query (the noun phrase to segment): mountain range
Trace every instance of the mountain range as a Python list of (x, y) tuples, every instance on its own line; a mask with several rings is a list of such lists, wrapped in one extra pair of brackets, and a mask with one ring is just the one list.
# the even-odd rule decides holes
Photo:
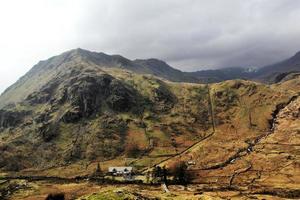
[[(66, 52), (58, 56), (55, 56), (45, 61), (40, 62), (15, 84), (7, 89), (0, 97), (0, 107), (4, 105), (4, 104), (13, 103), (23, 99), (32, 92), (38, 89), (51, 78), (50, 75), (52, 72), (46, 77), (42, 76), (42, 81), (37, 77), (46, 73), (54, 68), (58, 69), (58, 67), (66, 62), (73, 60), (80, 60), (87, 64), (106, 69), (111, 68), (115, 68), (127, 70), (136, 73), (153, 75), (170, 81), (177, 82), (202, 83), (214, 83), (228, 80), (239, 79), (254, 80), (262, 82), (273, 83), (278, 82), (290, 73), (300, 72), (300, 54), (299, 52), (290, 58), (278, 63), (256, 69), (235, 67), (212, 70), (207, 70), (192, 72), (183, 72), (170, 66), (166, 62), (156, 59), (144, 59), (130, 60), (119, 55), (108, 55), (103, 53), (91, 52), (80, 48)], [(36, 83), (31, 83), (31, 80), (40, 80)]]
[(34, 176), (76, 177), (92, 175), (99, 162), (104, 170), (113, 165), (124, 166), (133, 166), (140, 175), (158, 165), (170, 168), (177, 166), (179, 162), (194, 163), (187, 168), (193, 173), (193, 183), (210, 187), (218, 187), (260, 194), (270, 194), (287, 198), (300, 196), (299, 150), (300, 82), (300, 53), (279, 63), (254, 70), (239, 68), (232, 68), (194, 72), (182, 72), (157, 59), (137, 60), (130, 60), (118, 55), (108, 55), (80, 49), (75, 49), (41, 62), (36, 65), (0, 96), (0, 176)]

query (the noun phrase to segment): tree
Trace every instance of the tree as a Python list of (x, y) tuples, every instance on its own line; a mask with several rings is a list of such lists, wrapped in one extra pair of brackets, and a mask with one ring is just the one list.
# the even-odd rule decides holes
[(188, 171), (188, 167), (186, 163), (182, 161), (179, 161), (181, 162), (175, 164), (172, 170), (173, 177), (174, 182), (178, 184), (185, 185), (191, 182), (193, 178), (193, 174), (192, 174)]
[(95, 172), (95, 176), (98, 177), (102, 177), (103, 175), (103, 173), (99, 163), (98, 162)]
[(160, 178), (161, 178), (161, 176), (162, 170), (160, 166), (156, 166), (155, 171), (155, 177)]
[(161, 182), (162, 170), (160, 166), (155, 166), (153, 169), (152, 173), (152, 177), (154, 182)]
[(167, 168), (164, 166), (162, 170), (162, 181), (165, 183), (167, 183), (168, 179), (167, 181), (168, 172)]

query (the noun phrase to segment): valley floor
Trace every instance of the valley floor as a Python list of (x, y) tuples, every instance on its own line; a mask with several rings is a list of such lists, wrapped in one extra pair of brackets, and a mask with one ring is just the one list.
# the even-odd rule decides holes
[[(190, 185), (186, 187), (180, 186), (169, 186), (170, 193), (165, 193), (161, 186), (137, 185), (100, 185), (92, 182), (70, 183), (56, 183), (43, 181), (29, 182), (22, 180), (17, 181), (11, 181), (10, 184), (15, 186), (18, 188), (6, 199), (21, 200), (43, 200), (50, 194), (56, 194), (61, 193), (65, 194), (66, 199), (91, 200), (111, 200), (136, 199), (147, 200), (156, 199), (169, 200), (167, 199), (183, 200), (187, 199), (192, 200), (201, 199), (205, 200), (224, 199), (245, 199), (243, 200), (252, 199), (275, 199), (273, 200), (287, 199), (282, 197), (274, 195), (263, 194), (256, 191), (228, 190), (217, 188), (212, 188), (208, 189), (203, 185)], [(0, 196), (0, 199), (5, 198)]]

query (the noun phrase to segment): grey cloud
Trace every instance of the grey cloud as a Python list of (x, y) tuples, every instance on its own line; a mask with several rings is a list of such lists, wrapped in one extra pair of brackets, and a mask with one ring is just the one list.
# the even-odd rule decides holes
[(120, 54), (131, 59), (140, 58), (158, 58), (166, 61), (173, 66), (185, 71), (192, 71), (204, 69), (237, 66), (263, 66), (286, 58), (300, 50), (300, 0), (294, 0), (45, 0), (41, 1), (31, 0), (22, 1), (12, 0), (2, 2), (0, 9), (1, 30), (0, 35), (0, 52), (1, 56), (0, 65), (0, 93), (39, 61), (61, 53), (67, 50), (79, 47), (91, 50), (104, 52), (110, 54)]
[(141, 58), (156, 57), (165, 60), (183, 70), (195, 70), (203, 68), (212, 68), (228, 66), (262, 66), (284, 58), (300, 50), (300, 28), (297, 24), (300, 19), (300, 2), (292, 0), (251, 0), (247, 1), (239, 0), (156, 0), (150, 1), (132, 0), (112, 1), (88, 1), (89, 5), (85, 7), (87, 14), (78, 27), (78, 36), (83, 47), (110, 53), (118, 53), (131, 58)]

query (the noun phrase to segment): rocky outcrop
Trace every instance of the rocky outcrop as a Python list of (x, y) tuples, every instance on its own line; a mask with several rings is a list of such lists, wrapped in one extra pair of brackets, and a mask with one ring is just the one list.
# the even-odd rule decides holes
[(35, 92), (28, 96), (26, 100), (30, 105), (47, 104), (51, 105), (50, 110), (46, 113), (38, 116), (35, 121), (38, 123), (42, 121), (49, 121), (45, 119), (47, 114), (49, 119), (49, 113), (53, 112), (63, 105), (67, 105), (64, 114), (61, 118), (62, 121), (68, 123), (73, 123), (77, 122), (83, 118), (88, 118), (104, 111), (101, 109), (106, 106), (115, 112), (130, 112), (136, 105), (141, 97), (135, 89), (121, 81), (107, 74), (97, 74), (93, 71), (85, 71), (81, 73), (77, 70), (73, 70), (70, 72), (54, 79), (48, 84), (43, 87), (40, 91)]
[(40, 127), (38, 127), (38, 132), (41, 137), (44, 140), (42, 141), (48, 142), (50, 141), (57, 136), (58, 136), (59, 132), (59, 128), (57, 123), (45, 122), (40, 125)]
[(36, 92), (34, 92), (27, 97), (26, 100), (30, 105), (33, 105), (46, 103), (52, 100), (56, 89), (57, 89), (61, 81), (61, 79), (59, 78), (55, 78), (49, 83), (42, 87), (40, 91)]
[(108, 95), (109, 86), (112, 80), (112, 77), (105, 75), (99, 77), (88, 75), (90, 76), (76, 77), (67, 82), (65, 86), (63, 86), (67, 88), (67, 102), (70, 103), (73, 107), (77, 108), (81, 115), (85, 117), (89, 117), (94, 113), (99, 111), (101, 107), (104, 97)]
[(0, 110), (0, 128), (5, 128), (14, 127), (21, 123), (26, 115), (30, 114), (30, 112), (24, 111), (19, 111), (21, 112), (15, 111)]
[(138, 96), (136, 91), (135, 91), (131, 88), (127, 87), (123, 84), (120, 82), (116, 80), (113, 80), (110, 85), (109, 88), (109, 95), (106, 99), (107, 104), (108, 104), (111, 109), (120, 112), (126, 112), (132, 109), (137, 103), (137, 98)]
[(76, 77), (64, 84), (66, 94), (63, 94), (66, 96), (65, 101), (61, 100), (59, 102), (70, 104), (72, 108), (68, 110), (62, 118), (64, 122), (76, 122), (82, 118), (86, 118), (101, 112), (102, 107), (106, 105), (112, 110), (116, 112), (127, 112), (131, 110), (137, 103), (138, 93), (132, 88), (118, 80), (108, 75), (105, 74), (101, 75), (92, 75), (82, 76)]
[(173, 108), (177, 100), (175, 95), (162, 83), (160, 83), (159, 87), (158, 87), (152, 90), (154, 94), (151, 100), (152, 100), (153, 104), (153, 110), (156, 112), (166, 112)]

